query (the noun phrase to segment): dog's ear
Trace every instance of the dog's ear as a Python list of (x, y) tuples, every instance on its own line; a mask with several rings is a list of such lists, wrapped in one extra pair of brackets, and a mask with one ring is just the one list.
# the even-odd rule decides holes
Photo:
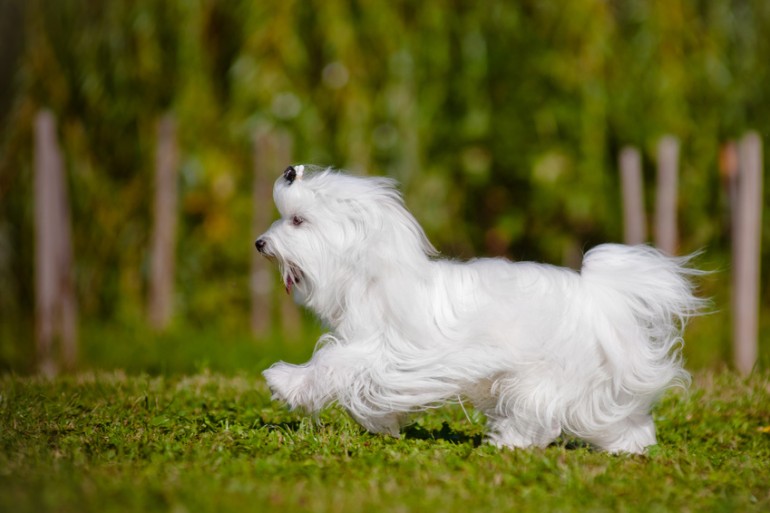
[(283, 174), (284, 179), (291, 185), (295, 180), (297, 175), (296, 169), (292, 166), (288, 166), (290, 167), (287, 167)]

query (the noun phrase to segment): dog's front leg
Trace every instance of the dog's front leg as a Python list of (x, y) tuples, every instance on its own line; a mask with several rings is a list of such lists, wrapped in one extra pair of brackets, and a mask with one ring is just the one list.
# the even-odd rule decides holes
[(332, 345), (319, 348), (310, 361), (302, 365), (294, 365), (281, 362), (275, 364), (263, 373), (273, 394), (273, 399), (283, 401), (292, 409), (300, 409), (310, 413), (316, 412), (332, 401), (338, 401), (358, 423), (372, 433), (384, 433), (397, 436), (401, 427), (407, 420), (407, 411), (383, 407), (383, 403), (390, 402), (381, 397), (384, 387), (380, 384), (373, 384), (371, 374), (367, 371), (376, 364), (370, 361), (370, 354), (359, 347)]
[(340, 390), (346, 390), (349, 386), (355, 364), (360, 361), (360, 357), (355, 351), (336, 345), (330, 345), (318, 348), (310, 361), (301, 365), (296, 365), (283, 362), (278, 362), (263, 372), (269, 387), (273, 394), (272, 399), (283, 401), (292, 409), (300, 409), (308, 413), (314, 413), (319, 411), (330, 402), (338, 399)]
[(331, 391), (323, 382), (315, 377), (317, 369), (312, 361), (302, 365), (295, 365), (282, 362), (278, 362), (263, 372), (269, 387), (273, 394), (272, 399), (284, 402), (292, 409), (300, 409), (310, 413), (316, 412), (322, 409), (326, 404), (332, 400)]

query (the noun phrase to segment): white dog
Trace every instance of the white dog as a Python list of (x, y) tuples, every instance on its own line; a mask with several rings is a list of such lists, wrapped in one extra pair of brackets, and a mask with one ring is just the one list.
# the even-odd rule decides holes
[(546, 447), (564, 431), (610, 452), (640, 453), (657, 441), (650, 408), (663, 391), (674, 384), (687, 384), (690, 378), (680, 363), (681, 330), (689, 317), (697, 313), (703, 303), (693, 295), (689, 277), (700, 272), (686, 267), (689, 258), (671, 258), (647, 246), (600, 245), (586, 253), (581, 272), (530, 262), (513, 263), (504, 259), (481, 259), (464, 262), (440, 259), (419, 224), (407, 210), (391, 179), (372, 177), (355, 177), (334, 171), (300, 166), (289, 167), (274, 185), (274, 199), (281, 216), (256, 242), (257, 250), (279, 263), (286, 289), (301, 303), (314, 310), (331, 331), (319, 340), (312, 359), (302, 366), (279, 362), (263, 372), (274, 398), (311, 413), (334, 401), (342, 406), (368, 431), (397, 435), (411, 413), (467, 398), (488, 417), (488, 440), (499, 447)]

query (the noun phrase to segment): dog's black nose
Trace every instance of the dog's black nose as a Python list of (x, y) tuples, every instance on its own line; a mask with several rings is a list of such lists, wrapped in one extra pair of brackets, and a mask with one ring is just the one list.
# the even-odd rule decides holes
[(263, 253), (266, 246), (266, 241), (260, 238), (261, 239), (256, 240), (255, 245), (256, 249), (261, 253)]
[(288, 184), (292, 184), (296, 178), (296, 171), (294, 167), (292, 166), (288, 166), (290, 167), (287, 167), (283, 174), (284, 178), (290, 183)]

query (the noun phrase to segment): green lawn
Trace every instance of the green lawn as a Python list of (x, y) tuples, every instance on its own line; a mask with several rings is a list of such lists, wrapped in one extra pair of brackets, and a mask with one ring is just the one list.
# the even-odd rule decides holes
[(745, 380), (728, 373), (697, 373), (690, 394), (670, 392), (656, 411), (660, 443), (646, 456), (607, 456), (569, 438), (544, 450), (499, 450), (481, 443), (483, 418), (454, 406), (419, 416), (399, 439), (368, 435), (336, 408), (329, 409), (316, 421), (291, 413), (271, 402), (262, 378), (250, 375), (224, 376), (205, 372), (187, 377), (127, 376), (121, 373), (91, 374), (49, 380), (5, 375), (0, 382), (0, 511), (16, 512), (203, 511), (219, 512), (238, 511), (536, 511), (770, 511), (770, 375), (764, 373)]

